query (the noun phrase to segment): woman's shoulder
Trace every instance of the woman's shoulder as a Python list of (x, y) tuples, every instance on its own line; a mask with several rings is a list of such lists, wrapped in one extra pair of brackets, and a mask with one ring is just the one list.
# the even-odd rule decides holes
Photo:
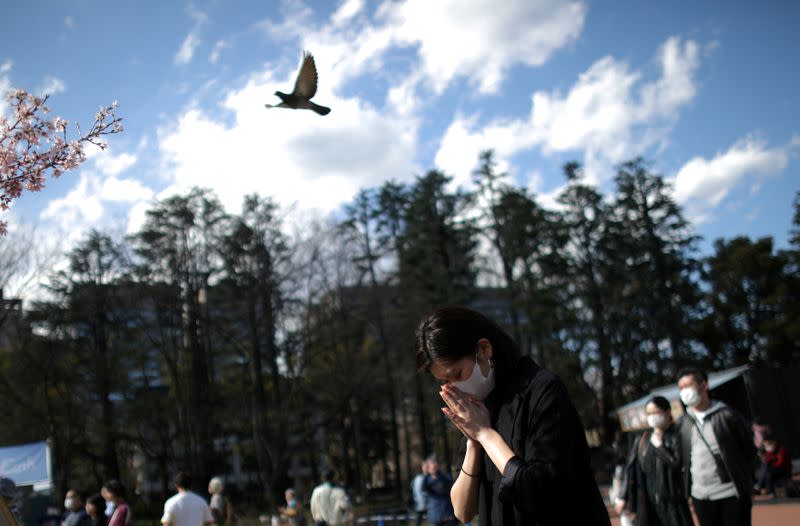
[(563, 389), (565, 393), (565, 386), (563, 382), (557, 374), (547, 368), (541, 367), (528, 357), (524, 357), (519, 360), (517, 370), (520, 387), (516, 392), (523, 393), (527, 392), (528, 395), (535, 393), (555, 392), (560, 393)]
[(520, 407), (526, 407), (530, 410), (555, 403), (560, 404), (569, 400), (566, 388), (559, 376), (550, 370), (539, 366), (529, 358), (522, 358), (519, 362), (513, 382), (512, 393), (511, 397), (506, 399), (508, 403)]

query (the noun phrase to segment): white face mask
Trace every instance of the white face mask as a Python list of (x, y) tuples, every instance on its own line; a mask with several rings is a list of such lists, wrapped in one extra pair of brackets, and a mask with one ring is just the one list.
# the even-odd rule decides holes
[(766, 451), (771, 453), (775, 451), (775, 446), (770, 446), (764, 445), (765, 452)]
[(688, 387), (680, 390), (680, 397), (682, 402), (688, 407), (693, 407), (699, 404), (701, 398), (698, 391), (696, 387)]
[(66, 498), (64, 502), (64, 505), (65, 509), (70, 510), (72, 510), (74, 504), (74, 500), (71, 498)]
[(666, 415), (662, 414), (654, 414), (650, 415), (647, 415), (647, 422), (649, 427), (654, 428), (664, 429), (666, 427), (667, 421)]
[(479, 400), (485, 400), (491, 392), (495, 386), (494, 368), (490, 361), (490, 368), (488, 376), (484, 377), (476, 356), (476, 361), (471, 375), (467, 380), (459, 382), (454, 382), (451, 384), (463, 392), (472, 396)]

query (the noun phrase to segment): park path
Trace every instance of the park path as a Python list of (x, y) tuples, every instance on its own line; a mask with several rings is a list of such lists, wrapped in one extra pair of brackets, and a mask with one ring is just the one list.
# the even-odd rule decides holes
[[(783, 499), (774, 501), (756, 501), (753, 508), (752, 521), (752, 526), (800, 526), (800, 500), (796, 499)], [(619, 519), (612, 515), (612, 526), (619, 526)]]

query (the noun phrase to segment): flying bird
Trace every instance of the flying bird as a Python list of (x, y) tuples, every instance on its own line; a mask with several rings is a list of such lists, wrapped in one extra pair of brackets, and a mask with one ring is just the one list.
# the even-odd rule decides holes
[(276, 105), (265, 104), (266, 108), (310, 109), (323, 116), (328, 114), (332, 109), (319, 105), (310, 100), (315, 94), (317, 90), (317, 72), (313, 56), (308, 52), (304, 52), (302, 64), (295, 83), (294, 89), (290, 95), (276, 90), (275, 95), (279, 97), (282, 102)]

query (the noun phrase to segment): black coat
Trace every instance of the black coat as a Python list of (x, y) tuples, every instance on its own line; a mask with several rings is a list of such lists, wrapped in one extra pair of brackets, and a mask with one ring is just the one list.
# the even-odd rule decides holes
[(694, 526), (688, 507), (688, 500), (683, 487), (680, 441), (676, 427), (672, 426), (663, 434), (663, 446), (656, 448), (650, 442), (651, 432), (647, 431), (633, 441), (626, 468), (626, 489), (624, 498), (628, 508), (636, 513), (638, 526)]
[[(708, 415), (705, 420), (710, 422), (720, 449), (720, 454), (724, 462), (725, 466), (733, 481), (740, 499), (750, 500), (753, 483), (753, 476), (756, 451), (751, 432), (742, 416), (730, 407), (726, 406)], [(693, 426), (693, 417), (687, 414), (681, 420), (679, 424), (684, 481), (684, 485), (687, 495), (691, 495), (691, 441)]]
[(546, 526), (553, 525), (610, 526), (609, 516), (590, 467), (590, 457), (583, 426), (562, 382), (554, 373), (540, 367), (528, 358), (522, 358), (517, 365), (508, 386), (498, 386), (486, 402), (492, 414), (492, 425), (516, 455), (506, 465), (503, 475), (485, 454), (479, 493), (479, 526)]

